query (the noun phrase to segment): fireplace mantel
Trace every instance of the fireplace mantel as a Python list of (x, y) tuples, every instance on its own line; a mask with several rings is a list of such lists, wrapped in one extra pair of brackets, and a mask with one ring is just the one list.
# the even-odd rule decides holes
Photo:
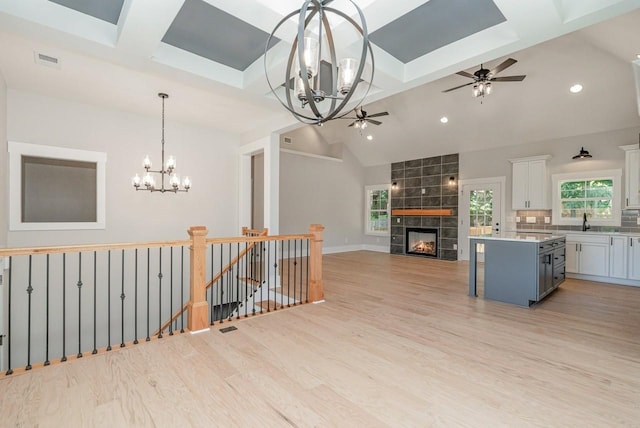
[(453, 215), (453, 209), (393, 209), (391, 214), (394, 216), (449, 216)]

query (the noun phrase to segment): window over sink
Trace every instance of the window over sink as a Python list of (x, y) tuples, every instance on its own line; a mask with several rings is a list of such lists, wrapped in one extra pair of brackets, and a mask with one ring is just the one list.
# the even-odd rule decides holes
[(603, 170), (598, 171), (558, 174), (552, 175), (553, 191), (553, 206), (552, 216), (554, 225), (561, 225), (580, 226), (583, 222), (583, 217), (586, 212), (588, 224), (600, 226), (620, 226), (621, 220), (621, 170)]

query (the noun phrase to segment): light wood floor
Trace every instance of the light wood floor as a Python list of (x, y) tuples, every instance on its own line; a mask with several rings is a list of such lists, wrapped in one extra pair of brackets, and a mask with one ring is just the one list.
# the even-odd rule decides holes
[(0, 380), (0, 426), (77, 427), (139, 427), (287, 426), (307, 427), (420, 427), (443, 426), (490, 427), (597, 427), (640, 426), (640, 288), (568, 280), (539, 306), (529, 309), (467, 297), (467, 264), (363, 252), (325, 256), (325, 303), (300, 307), (234, 323), (238, 330), (223, 335), (217, 329), (196, 335), (184, 335)]

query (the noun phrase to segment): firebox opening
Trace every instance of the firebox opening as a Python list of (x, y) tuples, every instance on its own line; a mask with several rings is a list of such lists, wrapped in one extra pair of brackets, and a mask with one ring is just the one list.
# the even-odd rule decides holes
[(406, 231), (405, 250), (406, 254), (410, 254), (437, 258), (438, 229), (414, 228), (408, 228)]

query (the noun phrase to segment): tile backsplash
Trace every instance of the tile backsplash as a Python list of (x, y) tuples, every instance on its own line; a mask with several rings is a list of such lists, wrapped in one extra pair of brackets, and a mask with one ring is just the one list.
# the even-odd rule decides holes
[[(545, 217), (551, 218), (552, 214), (552, 210), (522, 210), (516, 212), (515, 216), (520, 217), (520, 221), (515, 223), (517, 230), (547, 231), (562, 230), (571, 230), (582, 231), (582, 226), (553, 225), (550, 223), (545, 223)], [(637, 220), (640, 215), (639, 210), (622, 210), (621, 226), (591, 226), (590, 231), (615, 232), (623, 232), (640, 233), (640, 225), (637, 224)], [(526, 217), (535, 217), (535, 223), (526, 223)]]

